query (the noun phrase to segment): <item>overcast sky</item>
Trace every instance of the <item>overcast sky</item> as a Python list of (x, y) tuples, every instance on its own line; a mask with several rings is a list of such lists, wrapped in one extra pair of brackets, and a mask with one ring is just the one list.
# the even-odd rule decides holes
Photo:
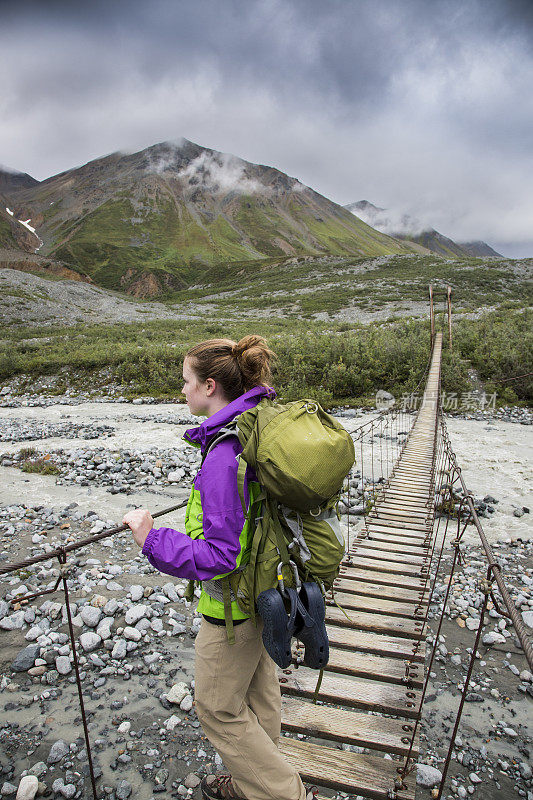
[(483, 239), (508, 256), (533, 256), (533, 1), (493, 0), (125, 0), (12, 3), (0, 0), (0, 163), (42, 179), (115, 150), (138, 150), (160, 141), (184, 137), (206, 146), (276, 167), (343, 205), (364, 198), (380, 206), (411, 214), (457, 240)]

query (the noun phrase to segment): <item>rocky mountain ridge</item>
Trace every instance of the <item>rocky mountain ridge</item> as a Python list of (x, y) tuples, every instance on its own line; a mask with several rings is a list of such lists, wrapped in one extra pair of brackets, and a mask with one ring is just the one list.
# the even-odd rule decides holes
[(408, 214), (402, 214), (389, 209), (378, 207), (366, 200), (362, 200), (343, 206), (348, 210), (373, 227), (401, 241), (409, 241), (420, 245), (428, 250), (446, 257), (485, 257), (500, 258), (503, 257), (486, 243), (482, 241), (456, 242), (440, 233), (432, 227), (425, 226)]
[[(30, 220), (41, 241), (38, 252), (110, 289), (120, 289), (138, 297), (151, 296), (197, 284), (213, 266), (301, 255), (373, 256), (427, 252), (417, 244), (402, 242), (373, 229), (354, 215), (283, 172), (204, 147), (184, 139), (177, 142), (163, 142), (136, 153), (116, 152), (37, 183), (29, 176), (0, 180), (3, 198), (17, 220)], [(18, 241), (13, 221), (6, 220), (4, 209), (0, 221), (0, 245), (28, 250), (30, 244)]]

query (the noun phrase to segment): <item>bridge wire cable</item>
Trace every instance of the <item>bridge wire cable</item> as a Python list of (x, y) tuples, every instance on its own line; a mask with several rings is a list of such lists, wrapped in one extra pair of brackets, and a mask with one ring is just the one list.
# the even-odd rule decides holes
[[(65, 600), (65, 606), (74, 666), (78, 697), (86, 747), (88, 768), (94, 800), (98, 800), (98, 795), (96, 787), (96, 778), (93, 763), (81, 678), (71, 611), (69, 591), (67, 578), (68, 572), (72, 569), (72, 565), (67, 565), (67, 553), (81, 548), (129, 529), (128, 525), (121, 525), (59, 548), (42, 555), (3, 567), (0, 571), (0, 575), (7, 574), (41, 562), (57, 558), (59, 562), (59, 576), (54, 586), (50, 589), (16, 598), (13, 602), (24, 604), (37, 597), (52, 593), (58, 590), (61, 582)], [(186, 506), (188, 501), (185, 501), (155, 513), (152, 518), (154, 519)]]
[[(89, 545), (129, 529), (128, 524), (114, 527), (64, 546), (16, 563), (10, 564), (4, 567), (0, 568), (0, 576), (31, 566), (37, 563), (48, 561), (54, 558), (58, 558), (64, 553), (68, 553)], [(153, 520), (179, 509), (186, 507), (188, 501), (187, 500), (162, 510), (152, 515)]]

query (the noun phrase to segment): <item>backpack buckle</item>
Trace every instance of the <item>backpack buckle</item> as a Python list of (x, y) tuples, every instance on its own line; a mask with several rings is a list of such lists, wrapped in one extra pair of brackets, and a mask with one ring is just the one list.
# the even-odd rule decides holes
[[(282, 573), (283, 563), (284, 562), (280, 561), (277, 568), (277, 572), (278, 588), (281, 593), (284, 597), (288, 596), (288, 593), (285, 587), (284, 579)], [(298, 572), (298, 569), (295, 563), (291, 559), (289, 562), (289, 566), (292, 570), (296, 586), (296, 590), (299, 591), (301, 587), (301, 583)]]

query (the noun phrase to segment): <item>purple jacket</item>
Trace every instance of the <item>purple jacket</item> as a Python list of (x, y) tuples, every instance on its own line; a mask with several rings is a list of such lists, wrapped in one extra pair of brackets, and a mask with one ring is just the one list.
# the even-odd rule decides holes
[[(234, 570), (241, 548), (240, 535), (244, 525), (244, 516), (237, 488), (238, 455), (243, 451), (237, 437), (231, 437), (222, 441), (209, 453), (194, 480), (191, 495), (192, 500), (199, 493), (203, 538), (191, 538), (188, 534), (169, 528), (151, 529), (142, 550), (152, 565), (162, 572), (179, 577), (197, 580), (207, 580)], [(275, 398), (275, 392), (272, 388), (255, 387), (233, 401), (203, 422), (199, 427), (187, 430), (183, 438), (188, 442), (199, 447), (203, 454), (215, 434), (242, 412), (255, 407), (263, 397)], [(244, 489), (245, 499), (248, 504), (248, 480), (257, 480), (253, 470), (247, 469)]]

